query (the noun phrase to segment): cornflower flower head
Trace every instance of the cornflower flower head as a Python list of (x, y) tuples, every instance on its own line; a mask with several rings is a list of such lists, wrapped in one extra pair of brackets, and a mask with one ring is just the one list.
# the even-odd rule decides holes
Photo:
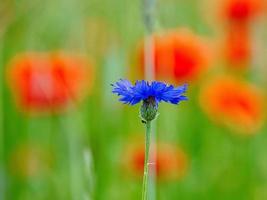
[(112, 84), (113, 88), (112, 92), (122, 97), (119, 100), (125, 104), (134, 105), (142, 101), (142, 105), (140, 110), (140, 114), (142, 121), (146, 122), (151, 121), (157, 116), (158, 110), (158, 104), (163, 101), (169, 103), (173, 104), (177, 104), (181, 101), (187, 100), (187, 98), (184, 94), (187, 89), (187, 85), (185, 84), (181, 86), (177, 87), (173, 86), (174, 85), (169, 85), (163, 82), (154, 81), (150, 82), (144, 80), (136, 81), (134, 85), (129, 82), (129, 81), (125, 79), (121, 79), (114, 84)]

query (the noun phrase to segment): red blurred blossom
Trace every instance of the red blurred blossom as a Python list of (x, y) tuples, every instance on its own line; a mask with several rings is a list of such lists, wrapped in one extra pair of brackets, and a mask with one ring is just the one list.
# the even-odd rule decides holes
[(229, 22), (246, 23), (250, 21), (258, 15), (260, 14), (263, 9), (264, 4), (263, 1), (264, 0), (224, 0), (224, 2), (222, 2), (223, 14), (224, 16)]
[(90, 88), (92, 84), (93, 75), (91, 66), (85, 58), (76, 55), (61, 53), (29, 53), (16, 56), (11, 62), (8, 71), (8, 80), (12, 90), (20, 106), (26, 111), (57, 111), (65, 108), (70, 105), (75, 105)]
[[(164, 79), (164, 80), (168, 79), (173, 80), (177, 82), (192, 81), (197, 79), (200, 75), (208, 66), (211, 54), (210, 54), (208, 46), (200, 37), (185, 29), (180, 30), (175, 30), (164, 33), (160, 35), (154, 35), (154, 55), (155, 71), (156, 79), (160, 80)], [(142, 73), (144, 73), (144, 48), (142, 47), (139, 52)]]
[(256, 133), (262, 125), (264, 110), (263, 97), (259, 90), (255, 87), (245, 82), (239, 80), (232, 77), (219, 77), (211, 82), (202, 89), (200, 96), (200, 102), (201, 106), (211, 119), (218, 123), (222, 124), (228, 127), (232, 130), (238, 133), (249, 135)]
[[(188, 168), (188, 160), (187, 156), (183, 150), (173, 145), (169, 144), (159, 144), (157, 147), (157, 151), (156, 155), (152, 146), (151, 149), (152, 154), (151, 158), (155, 157), (155, 164), (151, 163), (150, 167), (152, 170), (154, 165), (157, 178), (162, 179), (179, 179), (185, 175)], [(144, 145), (140, 144), (133, 144), (126, 152), (125, 159), (126, 157), (126, 166), (128, 170), (132, 173), (137, 175), (141, 177), (143, 175), (145, 154), (144, 149)]]
[(231, 26), (228, 31), (227, 29), (226, 37), (224, 43), (224, 54), (227, 61), (233, 69), (234, 68), (243, 68), (248, 66), (251, 60), (252, 55), (252, 45), (250, 36), (249, 31), (246, 27), (242, 26)]

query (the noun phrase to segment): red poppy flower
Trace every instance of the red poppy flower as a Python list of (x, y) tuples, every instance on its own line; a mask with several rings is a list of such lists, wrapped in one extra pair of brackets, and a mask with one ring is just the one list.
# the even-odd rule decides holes
[(251, 61), (252, 45), (249, 32), (246, 27), (240, 26), (232, 26), (228, 31), (225, 39), (224, 50), (224, 54), (226, 58), (227, 62), (229, 62), (230, 66), (236, 68), (242, 68), (247, 67), (250, 61)]
[[(152, 153), (155, 157), (155, 161), (154, 165), (157, 178), (164, 179), (178, 179), (185, 175), (188, 167), (188, 160), (186, 154), (180, 149), (170, 144), (159, 144), (157, 147), (157, 152), (155, 155), (153, 152), (153, 146), (152, 149)], [(139, 176), (143, 176), (144, 164), (144, 146), (139, 144), (131, 146), (127, 152), (126, 159), (126, 165), (128, 169), (133, 173)], [(151, 169), (153, 168), (153, 164), (151, 164)]]
[(84, 58), (78, 56), (61, 53), (30, 53), (28, 54), (23, 54), (16, 57), (11, 62), (8, 75), (9, 83), (11, 86), (13, 92), (16, 97), (19, 104), (24, 110), (31, 111), (48, 111), (64, 109), (69, 105), (77, 103), (87, 88), (91, 86), (92, 78), (91, 67)]
[(225, 0), (225, 2), (223, 4), (223, 14), (228, 21), (229, 19), (229, 22), (248, 22), (250, 21), (262, 11), (263, 7), (263, 1), (261, 0)]
[(200, 102), (203, 109), (209, 116), (209, 117), (217, 122), (227, 126), (228, 127), (237, 132), (247, 134), (251, 134), (255, 133), (260, 127), (262, 123), (263, 117), (263, 101), (261, 93), (254, 87), (238, 80), (228, 77), (221, 77), (213, 81), (203, 88), (200, 97)]
[[(187, 30), (181, 30), (179, 31), (172, 31), (159, 35), (154, 35), (154, 54), (155, 70), (156, 78), (160, 80), (165, 79), (163, 80), (169, 79), (173, 80), (177, 82), (192, 81), (198, 78), (200, 74), (204, 71), (208, 64), (210, 54), (209, 54), (207, 45), (203, 42), (201, 38), (195, 35)], [(140, 52), (139, 52), (142, 69), (142, 73), (144, 70), (144, 48), (141, 48)]]

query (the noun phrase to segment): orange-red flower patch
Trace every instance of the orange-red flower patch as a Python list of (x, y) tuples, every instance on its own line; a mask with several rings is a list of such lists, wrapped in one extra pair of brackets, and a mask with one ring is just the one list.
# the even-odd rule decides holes
[(24, 111), (57, 111), (76, 104), (81, 98), (90, 88), (92, 84), (93, 75), (91, 66), (85, 58), (75, 55), (60, 53), (30, 53), (18, 55), (11, 62), (8, 71), (8, 81), (19, 105)]
[[(156, 174), (158, 179), (178, 179), (184, 176), (188, 169), (188, 158), (183, 150), (173, 145), (169, 144), (162, 144), (162, 143), (157, 146), (156, 153), (155, 155), (155, 151), (151, 146), (151, 158), (150, 169), (155, 169)], [(130, 147), (125, 156), (126, 158), (126, 167), (130, 172), (139, 176), (143, 175), (145, 154), (144, 149), (144, 145), (139, 144), (135, 144)], [(156, 161), (153, 161), (153, 157), (154, 159)]]
[(263, 99), (262, 95), (257, 88), (246, 83), (235, 79), (230, 77), (222, 77), (214, 80), (204, 87), (201, 92), (200, 97), (200, 102), (203, 109), (208, 115), (211, 119), (221, 124), (225, 125), (235, 131), (240, 133), (247, 134), (252, 134), (257, 132), (262, 125), (263, 117)]
[[(208, 66), (211, 54), (210, 54), (208, 46), (200, 37), (187, 30), (179, 30), (177, 31), (171, 31), (158, 35), (153, 35), (154, 41), (154, 53), (155, 73), (157, 80), (173, 80), (177, 82), (192, 81), (197, 79), (200, 75)], [(139, 53), (142, 72), (144, 73), (144, 48), (142, 47)]]
[(225, 57), (231, 68), (247, 68), (250, 62), (251, 62), (252, 52), (252, 45), (249, 32), (246, 27), (240, 26), (234, 26), (230, 28), (226, 34), (226, 37), (224, 43), (224, 53)]
[(222, 2), (223, 14), (226, 19), (230, 22), (246, 23), (250, 21), (258, 15), (259, 15), (262, 10), (264, 5), (262, 0), (224, 0), (226, 1)]

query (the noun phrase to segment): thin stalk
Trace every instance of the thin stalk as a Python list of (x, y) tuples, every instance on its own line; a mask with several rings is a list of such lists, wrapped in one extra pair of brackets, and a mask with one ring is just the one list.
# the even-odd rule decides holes
[(142, 200), (147, 200), (148, 198), (148, 194), (147, 196), (148, 190), (148, 182), (149, 166), (149, 155), (150, 145), (151, 129), (151, 123), (150, 121), (146, 123), (146, 127), (145, 140), (145, 157), (144, 168), (143, 185), (142, 196)]
[(152, 34), (154, 30), (154, 24), (155, 19), (154, 15), (155, 9), (156, 0), (144, 0), (143, 4), (144, 6), (144, 19), (145, 35), (146, 37), (144, 43), (144, 50), (145, 54), (144, 58), (145, 70), (145, 76), (146, 80), (150, 80), (148, 81), (154, 80), (155, 76), (154, 69), (154, 40)]
[[(152, 34), (153, 34), (155, 27), (155, 23), (156, 19), (155, 14), (156, 0), (143, 0), (143, 16), (145, 32), (144, 49), (144, 57), (145, 75), (145, 79), (152, 82), (155, 78), (155, 69), (154, 52), (155, 44), (154, 39)], [(154, 152), (152, 157), (150, 159), (149, 151), (151, 140), (153, 144), (155, 144), (156, 131), (157, 130), (153, 129), (153, 135), (151, 139), (151, 122), (147, 122), (146, 127), (146, 134), (145, 161), (144, 170), (143, 187), (143, 191), (142, 200), (147, 200), (148, 198), (147, 191), (148, 193), (148, 183), (150, 180), (149, 195), (149, 199), (156, 199), (155, 174), (155, 165), (153, 165), (151, 176), (150, 177), (148, 172), (149, 168), (148, 160), (152, 161), (152, 163), (155, 163), (155, 158), (156, 154)], [(154, 147), (153, 151), (156, 152), (156, 144)]]
[[(1, 71), (0, 78), (1, 76), (0, 81), (0, 147), (0, 161), (1, 163), (5, 163), (4, 158), (5, 160), (4, 152), (5, 154), (4, 134), (4, 114), (6, 114), (4, 109), (3, 86), (3, 80), (5, 80), (2, 74), (4, 74), (1, 68), (0, 73)], [(7, 186), (5, 176), (3, 182), (2, 180), (3, 185), (4, 186), (0, 187), (0, 199), (5, 199), (6, 189), (5, 184)], [(0, 65), (3, 66), (4, 66), (3, 57), (3, 45), (1, 36), (0, 34), (0, 39), (1, 43), (0, 48)], [(3, 164), (1, 166), (2, 170), (5, 171), (5, 165)], [(2, 173), (1, 171), (0, 173)]]

